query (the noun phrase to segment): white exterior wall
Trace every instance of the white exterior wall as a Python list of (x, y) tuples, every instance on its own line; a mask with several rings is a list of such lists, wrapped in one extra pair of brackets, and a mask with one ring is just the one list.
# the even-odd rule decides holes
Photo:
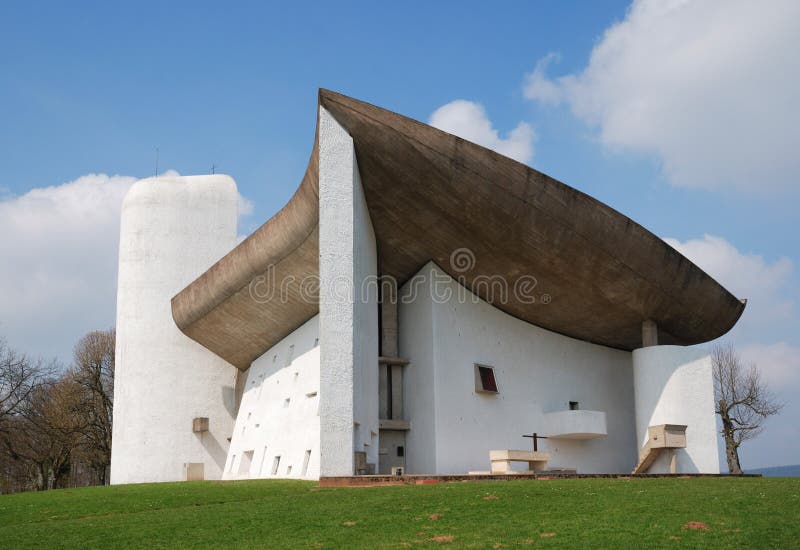
[[(111, 477), (112, 484), (185, 480), (184, 464), (203, 463), (205, 479), (221, 479), (234, 419), (236, 369), (180, 332), (172, 319), (170, 299), (236, 245), (237, 232), (237, 192), (235, 182), (227, 175), (151, 178), (137, 182), (126, 195), (121, 214), (117, 309), (116, 369)], [(193, 434), (192, 421), (196, 417), (209, 417), (210, 432)]]
[[(637, 454), (635, 434), (632, 364), (630, 353), (584, 342), (551, 332), (512, 317), (474, 296), (430, 262), (418, 273), (428, 282), (418, 286), (414, 299), (406, 304), (412, 287), (418, 285), (413, 279), (401, 289), (399, 311), (400, 355), (412, 361), (405, 371), (406, 414), (412, 425), (407, 437), (407, 472), (412, 473), (460, 473), (489, 469), (489, 449), (531, 449), (531, 440), (521, 436), (532, 432), (549, 433), (544, 414), (568, 409), (569, 401), (579, 401), (581, 409), (606, 412), (608, 437), (587, 440), (549, 439), (540, 442), (540, 450), (552, 451), (551, 467), (570, 467), (584, 473), (629, 472), (635, 466)], [(475, 393), (473, 369), (475, 362), (494, 367), (499, 394)], [(449, 291), (450, 299), (434, 300), (429, 286), (435, 275), (437, 282), (436, 297)], [(537, 307), (559, 307), (555, 302)]]
[(362, 284), (367, 280), (376, 278), (377, 256), (375, 238), (361, 183), (352, 139), (329, 112), (320, 106), (319, 136), (320, 250), (320, 370), (321, 476), (354, 475), (354, 451), (366, 451), (368, 463), (378, 464), (378, 316), (376, 284)]
[[(648, 440), (647, 427), (662, 424), (687, 424), (686, 435), (687, 448), (675, 450), (677, 471), (681, 473), (719, 473), (718, 438), (716, 423), (711, 359), (707, 351), (697, 348), (674, 346), (654, 346), (634, 350), (633, 355), (633, 367), (635, 391), (637, 440), (640, 447)], [(664, 454), (655, 461), (648, 471), (652, 473), (669, 473), (668, 457)]]
[[(253, 362), (248, 372), (225, 468), (224, 479), (279, 478), (294, 478), (315, 479), (319, 478), (320, 452), (319, 384), (319, 319), (316, 315)], [(280, 457), (277, 471), (273, 474), (275, 457)], [(247, 458), (246, 452), (251, 452), (251, 460)]]

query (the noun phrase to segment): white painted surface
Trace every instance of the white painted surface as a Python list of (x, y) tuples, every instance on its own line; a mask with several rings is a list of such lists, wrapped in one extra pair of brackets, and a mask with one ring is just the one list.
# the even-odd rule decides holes
[[(226, 463), (224, 479), (277, 478), (294, 478), (315, 479), (319, 478), (320, 450), (319, 384), (319, 351), (318, 338), (319, 318), (315, 316), (294, 331), (252, 363), (247, 372), (247, 378)], [(272, 473), (275, 459), (280, 456), (277, 473)], [(304, 471), (307, 452), (310, 459)]]
[[(170, 299), (236, 245), (237, 193), (235, 182), (227, 175), (148, 179), (137, 182), (126, 195), (121, 214), (117, 308), (116, 370), (111, 477), (112, 484), (184, 480), (187, 463), (203, 463), (205, 479), (221, 479), (233, 423), (235, 368), (180, 332), (172, 319)], [(201, 434), (192, 433), (192, 420), (196, 417), (209, 417), (211, 431)]]
[(321, 476), (353, 475), (354, 471), (354, 451), (366, 451), (368, 462), (377, 464), (378, 404), (378, 318), (376, 286), (362, 284), (367, 278), (376, 276), (377, 258), (374, 234), (362, 189), (352, 139), (329, 112), (320, 106), (319, 140), (320, 246), (320, 384)]
[(542, 434), (553, 438), (576, 439), (589, 439), (608, 436), (607, 428), (606, 413), (602, 411), (574, 410), (566, 410), (544, 414), (544, 422), (548, 430)]
[[(654, 346), (634, 350), (633, 355), (633, 365), (636, 411), (636, 433), (639, 446), (643, 446), (647, 440), (647, 427), (662, 424), (686, 424), (686, 449), (676, 449), (676, 464), (678, 473), (719, 473), (718, 438), (716, 427), (711, 359), (707, 351), (699, 348), (675, 346)], [(669, 469), (667, 455), (663, 454), (649, 469), (649, 473), (667, 473)]]
[[(583, 409), (606, 412), (608, 437), (588, 440), (543, 440), (539, 449), (552, 451), (551, 467), (572, 467), (581, 472), (629, 472), (636, 463), (637, 451), (635, 435), (633, 383), (630, 353), (584, 342), (557, 334), (516, 319), (472, 295), (432, 263), (428, 263), (418, 275), (425, 278), (421, 285), (413, 279), (402, 288), (399, 310), (400, 336), (400, 355), (412, 360), (405, 372), (406, 412), (411, 425), (407, 441), (407, 465), (409, 473), (460, 473), (489, 469), (489, 449), (530, 449), (531, 440), (521, 436), (533, 432), (547, 433), (546, 413), (569, 409), (569, 401), (578, 401)], [(475, 362), (494, 367), (499, 391), (498, 395), (475, 393), (473, 367)], [(430, 285), (436, 285), (436, 296), (442, 297), (449, 293), (449, 299), (434, 300)], [(410, 303), (405, 303), (413, 286), (418, 289)], [(558, 307), (552, 303), (541, 307)]]

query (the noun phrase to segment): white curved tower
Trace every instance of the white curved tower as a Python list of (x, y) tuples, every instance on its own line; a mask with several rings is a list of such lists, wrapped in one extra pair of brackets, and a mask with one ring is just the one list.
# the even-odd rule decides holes
[[(702, 348), (665, 345), (657, 345), (634, 350), (632, 355), (635, 402), (636, 432), (640, 448), (648, 441), (648, 426), (671, 424), (686, 425), (686, 448), (676, 449), (676, 464), (678, 473), (719, 473), (718, 438), (714, 402), (714, 392), (711, 359), (708, 352)], [(668, 473), (669, 469), (666, 456), (661, 456), (653, 464), (649, 473)]]
[[(117, 307), (116, 373), (111, 474), (111, 484), (158, 481), (175, 481), (189, 478), (221, 479), (235, 417), (235, 368), (180, 332), (172, 318), (170, 299), (233, 248), (237, 237), (237, 189), (233, 179), (224, 175), (180, 177), (161, 177), (137, 181), (125, 197), (121, 218)], [(208, 430), (194, 431), (194, 418), (208, 418)]]

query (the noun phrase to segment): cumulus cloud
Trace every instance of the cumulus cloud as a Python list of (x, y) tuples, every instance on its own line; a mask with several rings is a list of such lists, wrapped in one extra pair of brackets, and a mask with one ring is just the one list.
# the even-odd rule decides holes
[(430, 125), (493, 150), (501, 154), (524, 163), (529, 163), (533, 157), (536, 135), (532, 126), (525, 122), (521, 122), (502, 139), (491, 123), (483, 106), (475, 102), (459, 99), (446, 104), (434, 111), (429, 120)]
[[(33, 189), (19, 196), (0, 195), (0, 336), (5, 337), (11, 346), (31, 354), (56, 357), (68, 362), (74, 342), (87, 331), (111, 327), (115, 322), (116, 284), (120, 211), (124, 196), (137, 178), (117, 175), (90, 174), (60, 185)], [(240, 195), (240, 216), (252, 212), (252, 203)], [(175, 176), (178, 172), (171, 171), (164, 174)]]
[(779, 342), (772, 344), (763, 344), (757, 343), (745, 345), (741, 350), (742, 358), (748, 363), (753, 363), (757, 364), (765, 379), (772, 388), (784, 388), (788, 385), (800, 388), (800, 347), (784, 342)]
[(800, 158), (795, 149), (800, 139), (800, 109), (796, 108), (800, 90), (800, 73), (795, 59), (800, 46), (797, 22), (800, 18), (800, 3), (795, 0), (775, 0), (765, 3), (742, 0), (634, 0), (623, 21), (609, 27), (591, 53), (587, 66), (578, 72), (554, 78), (546, 76), (557, 56), (552, 54), (542, 59), (524, 81), (525, 97), (550, 106), (565, 102), (576, 116), (597, 129), (600, 142), (609, 148), (653, 154), (660, 159), (667, 180), (679, 186), (712, 188), (729, 187), (750, 192), (771, 193), (797, 189)]
[(794, 268), (791, 260), (783, 257), (771, 262), (756, 254), (743, 253), (722, 237), (705, 235), (701, 238), (688, 240), (683, 242), (672, 238), (663, 239), (669, 244), (706, 272), (713, 277), (737, 297), (748, 299), (748, 304), (743, 317), (737, 326), (737, 331), (748, 333), (752, 337), (764, 337), (775, 332), (776, 327), (794, 320), (794, 304), (791, 285)]

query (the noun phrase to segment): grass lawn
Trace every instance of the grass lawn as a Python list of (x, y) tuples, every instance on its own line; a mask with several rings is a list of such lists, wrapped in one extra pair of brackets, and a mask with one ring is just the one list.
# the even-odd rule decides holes
[(572, 480), (442, 483), (431, 485), (322, 489), (312, 482), (269, 480), (230, 482), (197, 482), (97, 487), (0, 496), (0, 548), (104, 547), (108, 548), (203, 547), (317, 548), (420, 547), (497, 548), (522, 546), (607, 547), (700, 546), (774, 548), (800, 547), (800, 478), (709, 478), (705, 479), (576, 479)]

